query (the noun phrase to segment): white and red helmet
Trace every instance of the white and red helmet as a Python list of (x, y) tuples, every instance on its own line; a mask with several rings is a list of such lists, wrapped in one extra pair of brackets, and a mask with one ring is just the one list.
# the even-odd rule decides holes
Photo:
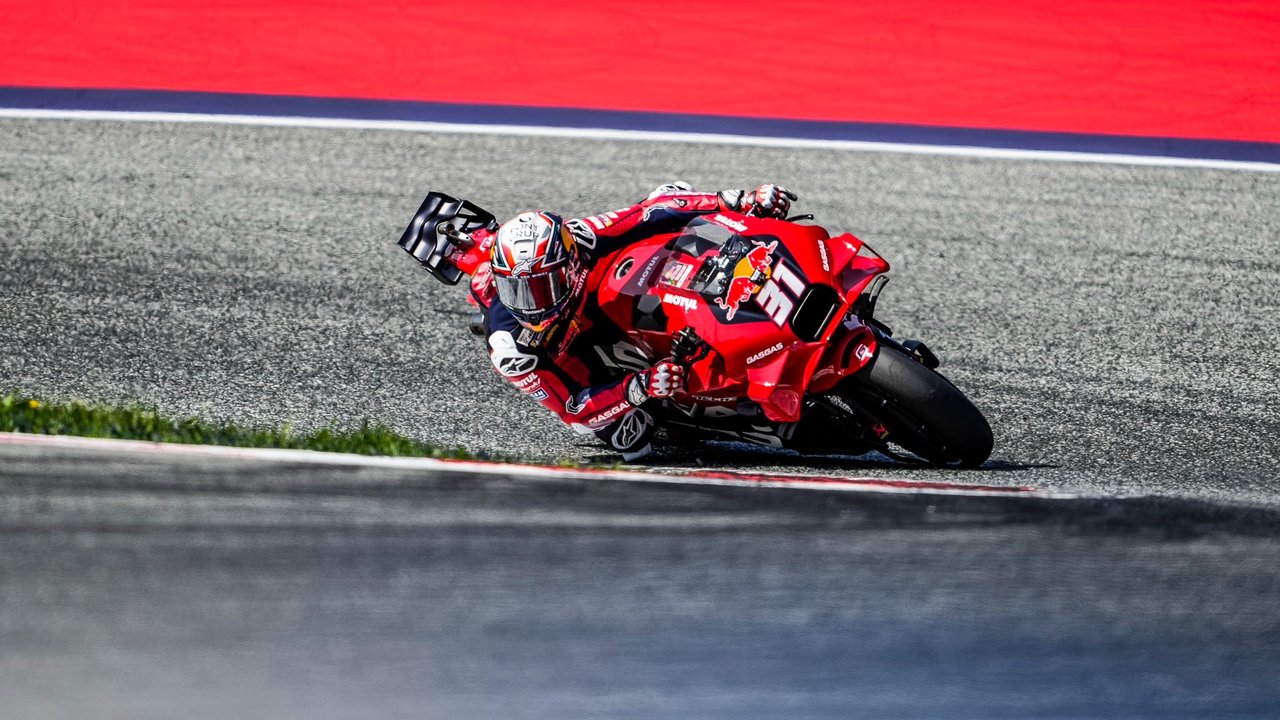
[(491, 262), (494, 283), (500, 300), (523, 326), (535, 332), (546, 330), (564, 313), (577, 293), (581, 275), (574, 251), (575, 240), (559, 215), (542, 212), (525, 212), (506, 222), (499, 229), (492, 249)]

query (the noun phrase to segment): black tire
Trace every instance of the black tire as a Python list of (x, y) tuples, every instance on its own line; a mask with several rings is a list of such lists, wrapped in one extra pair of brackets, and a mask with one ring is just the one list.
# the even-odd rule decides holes
[(990, 455), (993, 447), (992, 431), (982, 413), (946, 378), (893, 347), (881, 344), (870, 365), (848, 379), (840, 388), (840, 395), (848, 402), (862, 409), (880, 421), (890, 431), (887, 440), (936, 465), (980, 466)]

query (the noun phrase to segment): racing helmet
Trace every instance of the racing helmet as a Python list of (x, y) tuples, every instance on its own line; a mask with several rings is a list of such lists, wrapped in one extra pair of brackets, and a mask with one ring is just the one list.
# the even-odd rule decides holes
[(577, 292), (581, 277), (579, 265), (574, 252), (574, 238), (560, 216), (543, 212), (525, 212), (506, 222), (499, 229), (492, 249), (491, 260), (494, 284), (501, 302), (523, 326), (534, 332), (544, 331), (564, 314)]

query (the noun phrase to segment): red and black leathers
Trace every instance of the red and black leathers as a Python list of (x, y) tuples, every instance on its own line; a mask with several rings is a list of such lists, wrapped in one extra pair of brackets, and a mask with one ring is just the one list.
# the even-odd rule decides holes
[(523, 327), (487, 288), (487, 272), (476, 272), (471, 289), (482, 307), (487, 306), (485, 332), (494, 368), (521, 391), (535, 398), (578, 432), (594, 434), (630, 460), (648, 453), (653, 420), (641, 407), (649, 397), (645, 382), (632, 382), (638, 373), (644, 372), (660, 358), (645, 358), (639, 349), (624, 341), (623, 331), (606, 318), (595, 302), (595, 291), (611, 255), (633, 243), (656, 234), (678, 231), (696, 216), (739, 207), (743, 193), (732, 195), (690, 191), (686, 186), (668, 185), (659, 188), (647, 199), (631, 207), (566, 222), (576, 244), (574, 251), (585, 276), (577, 313), (544, 332), (535, 333)]

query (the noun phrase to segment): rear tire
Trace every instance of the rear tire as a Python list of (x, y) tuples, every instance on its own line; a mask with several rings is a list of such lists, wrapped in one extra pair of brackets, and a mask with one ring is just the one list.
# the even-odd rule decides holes
[(875, 417), (889, 432), (887, 440), (933, 464), (978, 467), (990, 456), (993, 446), (992, 430), (982, 413), (946, 378), (891, 346), (880, 344), (870, 365), (845, 381), (838, 392), (845, 400)]

